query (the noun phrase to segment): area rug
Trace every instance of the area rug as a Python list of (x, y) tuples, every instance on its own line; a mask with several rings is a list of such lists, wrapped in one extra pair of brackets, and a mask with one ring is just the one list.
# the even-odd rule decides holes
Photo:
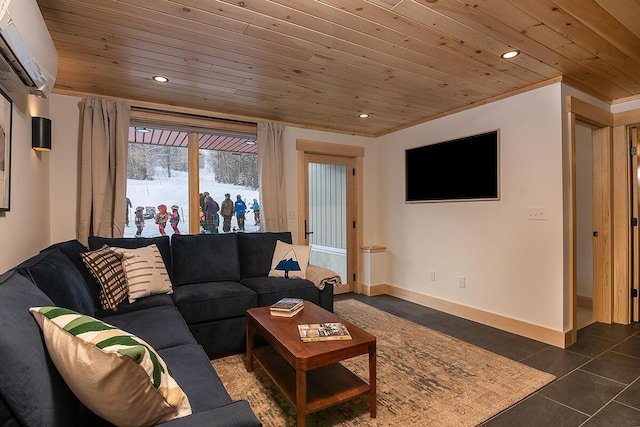
[[(369, 416), (368, 397), (364, 396), (307, 416), (307, 426), (475, 426), (519, 401), (552, 381), (554, 376), (537, 370), (380, 310), (355, 300), (343, 300), (335, 303), (335, 314), (377, 336), (377, 418), (373, 419)], [(245, 355), (235, 355), (211, 361), (232, 398), (247, 400), (265, 427), (296, 426), (295, 407), (281, 393), (256, 362), (254, 372), (248, 373), (245, 368)], [(342, 362), (347, 367), (368, 382), (368, 357), (364, 355)]]

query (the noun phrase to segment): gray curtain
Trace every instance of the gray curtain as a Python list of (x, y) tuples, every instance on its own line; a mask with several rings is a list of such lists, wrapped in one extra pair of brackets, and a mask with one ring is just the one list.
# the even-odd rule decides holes
[(286, 195), (284, 163), (284, 143), (283, 138), (284, 126), (278, 123), (268, 122), (266, 123), (258, 123), (257, 131), (259, 181), (261, 204), (261, 231), (287, 231)]
[(80, 146), (81, 165), (80, 170), (80, 220), (78, 224), (78, 238), (82, 243), (87, 244), (88, 236), (93, 235), (108, 237), (122, 237), (124, 233), (125, 218), (128, 136), (130, 117), (130, 106), (123, 103), (93, 98), (85, 98), (82, 102), (80, 108), (81, 141)]

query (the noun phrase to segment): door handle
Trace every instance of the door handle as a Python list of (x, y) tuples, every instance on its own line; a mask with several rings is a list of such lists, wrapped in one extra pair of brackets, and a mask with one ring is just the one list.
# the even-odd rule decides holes
[(307, 236), (314, 233), (312, 231), (308, 231), (307, 222), (307, 220), (305, 220), (304, 223), (304, 236), (305, 240), (309, 237)]

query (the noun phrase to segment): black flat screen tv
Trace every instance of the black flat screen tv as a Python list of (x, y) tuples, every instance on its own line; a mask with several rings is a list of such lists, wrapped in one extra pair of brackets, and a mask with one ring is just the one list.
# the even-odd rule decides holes
[(406, 203), (449, 201), (494, 200), (499, 200), (500, 194), (500, 164), (499, 132), (497, 130), (489, 132), (405, 150)]

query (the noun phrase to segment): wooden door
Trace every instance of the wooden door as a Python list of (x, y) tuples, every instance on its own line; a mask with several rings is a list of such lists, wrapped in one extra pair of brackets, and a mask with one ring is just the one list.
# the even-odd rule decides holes
[[(630, 128), (630, 142), (632, 153), (635, 152), (631, 157), (631, 201), (632, 217), (637, 224), (631, 228), (632, 238), (632, 255), (631, 259), (632, 267), (632, 277), (631, 275), (632, 288), (637, 296), (640, 290), (640, 227), (637, 222), (640, 217), (640, 201), (639, 184), (640, 174), (638, 168), (638, 141), (640, 134), (638, 128)], [(640, 321), (640, 310), (639, 297), (631, 298), (632, 310), (632, 320), (636, 322)]]
[(351, 292), (355, 291), (356, 258), (358, 254), (356, 241), (355, 176), (356, 163), (355, 158), (313, 154), (306, 153), (304, 169), (306, 173), (304, 185), (305, 191), (304, 221), (303, 240), (304, 244), (312, 246), (310, 262), (335, 271), (341, 275), (343, 286), (335, 288), (335, 293)]
[(612, 161), (611, 128), (603, 127), (592, 131), (593, 152), (593, 263), (594, 267), (593, 276), (593, 310), (594, 320), (604, 323), (612, 323), (613, 291), (613, 280), (612, 261), (613, 257), (612, 228), (611, 220), (612, 216)]

